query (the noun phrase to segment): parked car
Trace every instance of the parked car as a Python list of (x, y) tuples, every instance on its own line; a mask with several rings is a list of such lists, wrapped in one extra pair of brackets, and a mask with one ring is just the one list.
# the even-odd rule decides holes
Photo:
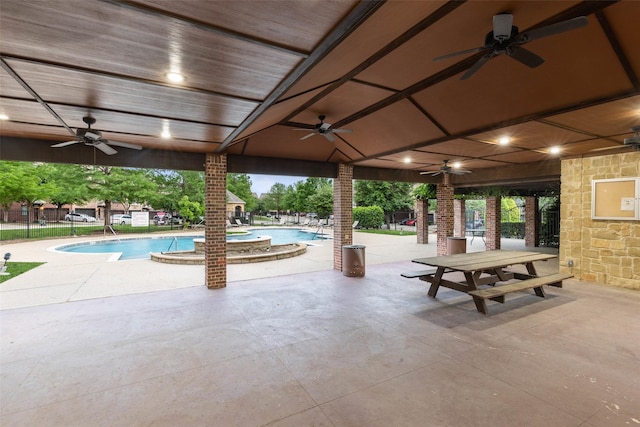
[(416, 221), (417, 220), (408, 218), (408, 219), (401, 220), (399, 224), (402, 225), (415, 226)]
[(86, 222), (96, 222), (96, 218), (95, 217), (84, 214), (82, 214), (73, 212), (65, 215), (65, 221)]
[(117, 222), (118, 224), (123, 225), (128, 224), (129, 226), (132, 222), (132, 218), (130, 214), (124, 214), (123, 216), (122, 214)]

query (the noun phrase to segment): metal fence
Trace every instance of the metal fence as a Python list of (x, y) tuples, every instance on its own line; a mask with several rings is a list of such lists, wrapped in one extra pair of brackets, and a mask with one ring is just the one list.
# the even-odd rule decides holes
[[(58, 220), (58, 211), (41, 211), (26, 209), (0, 210), (0, 241), (35, 239), (43, 239), (59, 237), (67, 237), (83, 235), (142, 233), (183, 229), (183, 225), (169, 221), (163, 224), (157, 224), (151, 220), (148, 226), (136, 227), (127, 224), (123, 225), (115, 224), (105, 227), (104, 220), (98, 218), (95, 222), (73, 221)], [(65, 218), (66, 211), (60, 217)]]

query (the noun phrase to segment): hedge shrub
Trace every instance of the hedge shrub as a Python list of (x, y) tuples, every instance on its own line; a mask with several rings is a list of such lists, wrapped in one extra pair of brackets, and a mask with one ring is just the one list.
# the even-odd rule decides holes
[(354, 221), (358, 221), (358, 227), (365, 228), (373, 228), (378, 229), (383, 224), (385, 219), (384, 212), (381, 207), (377, 206), (369, 206), (367, 207), (357, 207), (353, 209), (353, 217)]

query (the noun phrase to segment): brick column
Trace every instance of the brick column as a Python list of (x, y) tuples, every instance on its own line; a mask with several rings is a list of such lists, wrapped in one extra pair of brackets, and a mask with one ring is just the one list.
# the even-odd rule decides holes
[(528, 196), (525, 199), (525, 247), (539, 247), (539, 201), (538, 197)]
[(334, 181), (334, 230), (333, 249), (334, 269), (342, 272), (342, 245), (350, 245), (353, 243), (353, 231), (352, 227), (353, 221), (353, 187), (352, 183), (353, 177), (353, 166), (344, 164), (339, 164), (336, 178)]
[(447, 253), (447, 237), (453, 236), (454, 214), (453, 210), (454, 188), (450, 185), (449, 174), (443, 174), (443, 183), (437, 185), (437, 212), (436, 216), (437, 232), (437, 256), (444, 255)]
[(486, 200), (486, 250), (498, 250), (501, 246), (501, 197), (488, 197)]
[(453, 199), (454, 221), (454, 236), (459, 237), (465, 237), (466, 233), (465, 214), (465, 199)]
[(219, 154), (207, 153), (205, 163), (205, 218), (206, 222), (205, 231), (205, 284), (210, 289), (226, 287), (226, 268), (227, 264), (226, 253), (226, 184), (227, 162), (226, 154)]
[(428, 244), (428, 200), (424, 199), (418, 199), (416, 202), (416, 220), (417, 242), (419, 244)]

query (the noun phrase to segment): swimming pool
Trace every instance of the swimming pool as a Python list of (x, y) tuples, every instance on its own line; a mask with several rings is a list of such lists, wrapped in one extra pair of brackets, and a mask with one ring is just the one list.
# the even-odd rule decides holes
[[(203, 235), (189, 235), (191, 236), (167, 237), (150, 237), (103, 241), (87, 242), (65, 245), (54, 248), (55, 251), (69, 252), (74, 253), (96, 254), (113, 253), (115, 260), (148, 259), (151, 252), (186, 251), (194, 250), (193, 238), (203, 238)], [(260, 236), (271, 236), (271, 244), (282, 244), (324, 239), (332, 237), (326, 234), (316, 235), (315, 231), (291, 228), (284, 229), (251, 229), (247, 234), (228, 235), (226, 240), (243, 240), (254, 239)]]
[(231, 234), (227, 236), (227, 240), (248, 240), (263, 236), (271, 236), (271, 243), (272, 245), (293, 243), (301, 241), (306, 241), (319, 240), (331, 238), (331, 236), (326, 234), (316, 234), (315, 230), (310, 230), (295, 228), (260, 228), (256, 229), (249, 229), (247, 234)]

